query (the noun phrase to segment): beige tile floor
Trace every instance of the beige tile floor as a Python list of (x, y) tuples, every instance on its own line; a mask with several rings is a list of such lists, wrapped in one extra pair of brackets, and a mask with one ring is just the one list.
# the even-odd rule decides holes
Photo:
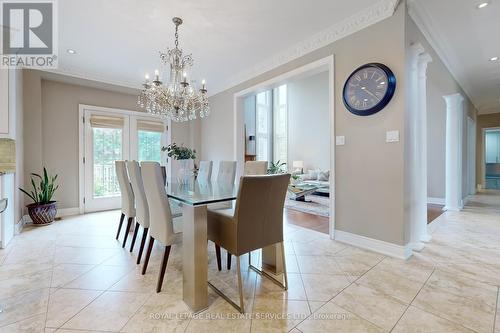
[[(173, 247), (162, 293), (154, 292), (162, 252), (160, 247), (155, 247), (147, 275), (142, 276), (135, 262), (136, 250), (132, 254), (121, 248), (114, 238), (119, 212), (108, 212), (71, 217), (42, 228), (26, 228), (7, 249), (0, 251), (0, 332), (294, 332), (479, 332), (500, 333), (500, 316), (497, 312), (500, 281), (500, 198), (489, 194), (473, 198), (466, 210), (458, 213), (448, 212), (437, 219), (439, 226), (434, 232), (432, 240), (424, 250), (405, 262), (331, 241), (325, 234), (287, 225), (285, 231), (287, 260), (290, 288), (286, 293), (269, 281), (243, 268), (246, 315), (242, 317), (225, 301), (209, 290), (209, 309), (193, 317), (182, 300), (181, 246)], [(235, 270), (217, 272), (213, 244), (209, 244), (209, 279), (233, 297), (237, 298)], [(254, 252), (252, 260), (256, 262), (261, 254)]]

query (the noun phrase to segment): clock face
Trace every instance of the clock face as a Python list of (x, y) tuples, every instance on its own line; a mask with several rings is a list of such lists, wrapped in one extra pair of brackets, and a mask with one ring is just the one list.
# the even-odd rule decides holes
[(395, 78), (389, 68), (381, 64), (369, 64), (361, 67), (352, 73), (348, 79), (344, 87), (344, 103), (348, 110), (357, 115), (368, 115), (376, 113), (385, 107), (393, 96), (395, 88)]

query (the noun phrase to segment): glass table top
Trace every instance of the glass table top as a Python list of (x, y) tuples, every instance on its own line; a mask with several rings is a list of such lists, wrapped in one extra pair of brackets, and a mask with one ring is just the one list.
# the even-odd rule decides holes
[(237, 196), (238, 188), (236, 185), (222, 182), (210, 181), (199, 181), (195, 180), (187, 184), (181, 184), (174, 182), (167, 182), (166, 190), (168, 197), (183, 203), (194, 206), (205, 205), (213, 203), (235, 200)]

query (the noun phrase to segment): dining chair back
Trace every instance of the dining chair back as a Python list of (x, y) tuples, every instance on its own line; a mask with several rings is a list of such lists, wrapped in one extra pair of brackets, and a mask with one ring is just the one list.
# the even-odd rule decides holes
[(171, 247), (174, 243), (178, 243), (180, 239), (179, 234), (174, 233), (173, 220), (169, 202), (164, 184), (161, 166), (156, 162), (141, 162), (141, 173), (144, 185), (145, 193), (149, 209), (150, 227), (150, 238), (142, 271), (142, 275), (146, 274), (147, 267), (155, 239), (158, 240), (165, 247), (157, 283), (156, 291), (160, 293), (162, 286)]
[(149, 209), (150, 229), (150, 235), (165, 245), (171, 245), (173, 236), (174, 235), (172, 218), (170, 206), (165, 188), (163, 185), (163, 179), (159, 163), (155, 162), (141, 162), (141, 171), (144, 187)]
[(217, 182), (234, 183), (235, 180), (237, 163), (236, 161), (219, 161), (219, 166), (217, 178)]
[(212, 175), (212, 170), (213, 162), (211, 161), (200, 161), (200, 163), (197, 178), (198, 181), (202, 181), (206, 182), (210, 180)]
[(139, 164), (137, 161), (127, 161), (126, 164), (129, 177), (135, 200), (136, 214), (136, 223), (131, 245), (130, 250), (132, 253), (140, 224), (143, 228), (143, 234), (140, 246), (137, 261), (138, 265), (140, 262), (150, 223), (148, 202), (146, 198), (143, 181)]
[(125, 215), (128, 219), (123, 242), (121, 247), (125, 247), (128, 235), (132, 221), (136, 215), (134, 196), (127, 171), (126, 165), (125, 161), (119, 160), (115, 162), (115, 170), (121, 194), (121, 215), (116, 237), (118, 240), (122, 226)]
[(268, 163), (267, 161), (246, 161), (244, 167), (244, 175), (267, 175)]

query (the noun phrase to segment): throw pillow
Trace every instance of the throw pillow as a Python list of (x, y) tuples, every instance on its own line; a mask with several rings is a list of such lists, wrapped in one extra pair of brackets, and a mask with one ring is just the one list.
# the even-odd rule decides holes
[(331, 172), (327, 171), (321, 171), (319, 172), (318, 173), (318, 181), (329, 181), (329, 173)]

